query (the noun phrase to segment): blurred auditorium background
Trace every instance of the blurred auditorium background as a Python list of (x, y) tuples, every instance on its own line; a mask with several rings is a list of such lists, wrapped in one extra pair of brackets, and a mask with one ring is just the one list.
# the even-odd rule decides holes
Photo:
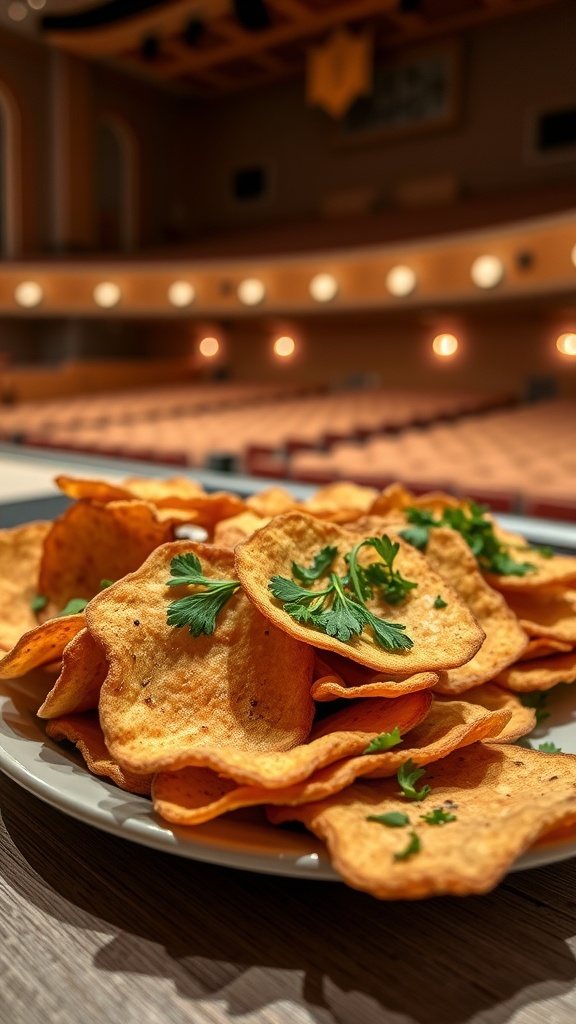
[(568, 0), (0, 0), (0, 444), (5, 451), (93, 454), (165, 467), (249, 474), (257, 479), (321, 483), (348, 478), (377, 488), (401, 479), (418, 492), (440, 488), (490, 502), (495, 509), (576, 522), (576, 80), (575, 76), (576, 4)]

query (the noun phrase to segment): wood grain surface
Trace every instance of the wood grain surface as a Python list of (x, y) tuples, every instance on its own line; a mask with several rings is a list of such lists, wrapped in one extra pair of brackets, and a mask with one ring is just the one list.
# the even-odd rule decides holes
[(148, 849), (85, 826), (48, 807), (0, 774), (0, 1024), (222, 1024), (388, 1024), (573, 1024), (576, 1020), (576, 860), (512, 875), (493, 894), (463, 899), (442, 898), (414, 903), (382, 903), (339, 884), (259, 875), (204, 864)]

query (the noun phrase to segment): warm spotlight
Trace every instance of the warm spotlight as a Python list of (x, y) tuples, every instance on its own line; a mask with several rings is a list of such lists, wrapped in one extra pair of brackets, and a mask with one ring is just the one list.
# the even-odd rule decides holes
[(199, 351), (202, 356), (206, 358), (212, 358), (216, 356), (220, 347), (218, 340), (214, 337), (205, 337), (200, 342), (199, 347)]
[(338, 291), (338, 283), (335, 277), (328, 273), (319, 273), (312, 278), (309, 284), (309, 290), (313, 299), (319, 302), (328, 302), (335, 298)]
[(14, 0), (8, 7), (7, 12), (10, 19), (14, 21), (19, 22), (25, 19), (27, 15), (27, 9), (26, 5), (18, 0)]
[(435, 354), (440, 357), (445, 358), (454, 355), (458, 348), (458, 340), (454, 335), (446, 333), (436, 336), (432, 343), (432, 347)]
[(276, 355), (283, 358), (287, 358), (293, 355), (296, 347), (294, 339), (289, 336), (281, 336), (274, 341), (274, 351)]
[(472, 280), (477, 287), (485, 289), (489, 289), (497, 286), (502, 280), (504, 276), (504, 266), (502, 260), (493, 255), (483, 255), (474, 260), (470, 271)]
[(168, 292), (168, 298), (171, 304), (176, 307), (181, 308), (189, 306), (195, 300), (195, 288), (187, 281), (178, 280), (173, 282), (169, 287)]
[(262, 281), (256, 278), (247, 278), (240, 282), (237, 292), (239, 300), (245, 305), (250, 306), (258, 305), (264, 299), (266, 292), (265, 286)]
[(112, 282), (101, 282), (93, 289), (93, 297), (96, 304), (103, 308), (112, 308), (119, 302), (121, 295), (121, 291), (118, 285)]
[(558, 338), (556, 342), (556, 346), (559, 352), (563, 355), (572, 357), (576, 356), (576, 333), (563, 333)]
[(395, 265), (388, 273), (386, 277), (386, 286), (391, 295), (398, 297), (406, 297), (414, 291), (417, 281), (416, 275), (414, 271), (411, 267), (404, 265)]
[(21, 306), (27, 308), (32, 308), (38, 306), (41, 302), (44, 296), (43, 288), (36, 281), (27, 281), (19, 283), (15, 289), (14, 296), (17, 303)]

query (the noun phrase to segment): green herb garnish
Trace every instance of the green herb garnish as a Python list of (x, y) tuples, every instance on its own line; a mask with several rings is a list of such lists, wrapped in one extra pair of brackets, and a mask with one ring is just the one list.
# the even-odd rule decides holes
[(454, 814), (445, 811), (441, 808), (437, 808), (432, 811), (424, 815), (420, 815), (421, 819), (427, 823), (433, 825), (448, 823), (457, 820), (457, 818)]
[(408, 815), (402, 812), (388, 812), (378, 815), (370, 815), (366, 817), (366, 820), (376, 822), (388, 827), (395, 828), (404, 827), (410, 823)]
[(48, 600), (46, 596), (38, 594), (33, 597), (30, 601), (30, 608), (32, 612), (37, 613), (41, 611), (46, 607)]
[(87, 599), (79, 598), (72, 598), (67, 603), (63, 610), (58, 613), (57, 617), (62, 617), (77, 614), (84, 611), (89, 602)]
[(229, 599), (240, 586), (239, 581), (212, 578), (208, 578), (203, 574), (200, 560), (192, 553), (177, 556), (169, 563), (172, 575), (167, 582), (168, 586), (198, 585), (207, 589), (190, 594), (171, 603), (167, 610), (167, 623), (178, 628), (186, 626), (194, 637), (204, 634), (210, 635), (214, 632), (217, 616)]
[(556, 754), (562, 752), (562, 748), (558, 747), (552, 742), (544, 742), (538, 745), (538, 749), (539, 751), (550, 754)]
[(519, 694), (521, 704), (526, 707), (533, 708), (536, 714), (536, 728), (544, 721), (550, 717), (550, 713), (546, 708), (548, 697), (548, 692), (540, 691), (536, 691)]
[(361, 752), (364, 754), (372, 754), (386, 751), (400, 743), (402, 739), (399, 728), (397, 726), (390, 732), (385, 732), (380, 734), (372, 739), (364, 751)]
[(394, 860), (396, 861), (406, 859), (421, 851), (421, 843), (419, 837), (415, 832), (411, 832), (409, 842), (405, 849), (399, 852), (394, 854)]
[(397, 779), (402, 791), (403, 795), (409, 799), (421, 801), (431, 792), (431, 787), (427, 784), (423, 785), (420, 790), (415, 790), (415, 784), (425, 773), (425, 769), (415, 765), (413, 761), (410, 759), (405, 762), (401, 766), (397, 773)]
[[(326, 575), (336, 556), (337, 549), (329, 547), (322, 549), (315, 557), (309, 569), (293, 563), (293, 571), (305, 584), (304, 588), (294, 581), (278, 575), (272, 577), (267, 588), (283, 605), (285, 611), (301, 624), (310, 626), (345, 643), (355, 636), (360, 635), (366, 626), (370, 627), (377, 643), (389, 651), (409, 650), (414, 643), (405, 633), (405, 625), (386, 621), (378, 617), (365, 606), (365, 601), (372, 597), (375, 589), (380, 589), (388, 603), (397, 604), (416, 585), (392, 568), (399, 547), (385, 535), (381, 538), (369, 538), (356, 545), (346, 558), (349, 572), (345, 577), (330, 571), (327, 584), (323, 589), (311, 590), (308, 585)], [(358, 565), (358, 552), (364, 546), (372, 546), (384, 561), (363, 566)]]
[(442, 609), (447, 607), (448, 603), (442, 599), (443, 598), (439, 594), (432, 605), (436, 609)]
[(100, 592), (101, 591), (113, 585), (114, 581), (106, 578), (105, 578), (100, 581), (99, 588)]

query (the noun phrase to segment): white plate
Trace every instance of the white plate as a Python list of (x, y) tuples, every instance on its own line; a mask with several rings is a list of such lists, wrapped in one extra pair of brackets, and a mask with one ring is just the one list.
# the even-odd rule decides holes
[[(94, 827), (141, 844), (190, 858), (236, 868), (279, 875), (326, 880), (338, 880), (322, 844), (311, 835), (274, 828), (266, 823), (259, 811), (237, 812), (196, 828), (171, 827), (156, 817), (148, 799), (123, 792), (110, 783), (89, 773), (80, 757), (58, 746), (45, 736), (42, 722), (35, 714), (46, 689), (46, 678), (37, 672), (21, 680), (0, 684), (0, 768), (18, 784), (53, 807)], [(552, 741), (564, 751), (576, 753), (576, 686), (559, 686), (549, 698), (550, 719), (529, 740), (535, 746), (544, 739)], [(576, 855), (576, 828), (574, 838), (556, 843), (543, 844), (522, 856), (512, 870), (550, 864)]]

